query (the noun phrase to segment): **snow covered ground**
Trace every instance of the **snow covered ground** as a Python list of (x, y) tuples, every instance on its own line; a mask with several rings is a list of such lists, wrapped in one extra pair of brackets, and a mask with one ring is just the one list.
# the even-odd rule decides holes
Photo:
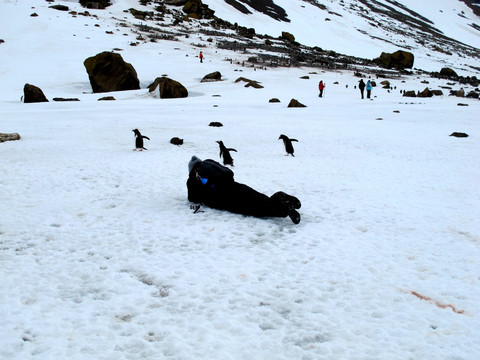
[[(262, 70), (237, 66), (225, 60), (227, 53), (204, 47), (205, 63), (199, 64), (195, 39), (128, 47), (133, 35), (102, 36), (111, 25), (106, 20), (66, 16), (34, 1), (2, 1), (0, 24), (9, 16), (13, 30), (2, 28), (4, 43), (0, 45), (0, 133), (19, 132), (22, 140), (0, 143), (0, 319), (0, 359), (29, 359), (246, 359), (395, 359), (477, 360), (480, 353), (480, 255), (479, 100), (443, 96), (426, 99), (403, 98), (399, 90), (437, 89), (448, 82), (411, 76), (391, 80), (394, 91), (374, 87), (372, 100), (361, 100), (353, 73), (289, 68)], [(269, 195), (281, 189), (302, 200), (300, 225), (295, 225), (287, 218), (259, 220), (203, 207), (195, 214), (186, 197), (187, 162), (192, 155), (219, 160), (216, 139), (235, 149), (235, 179)], [(121, 55), (137, 69), (143, 90), (112, 93), (116, 101), (96, 101), (107, 94), (93, 94), (82, 61), (87, 57), (115, 47), (122, 48)], [(162, 73), (183, 83), (189, 91), (189, 98), (164, 101), (144, 88)], [(79, 97), (79, 102), (22, 103), (20, 99), (25, 82), (40, 86), (50, 100), (54, 97)], [(279, 134), (295, 137), (295, 157), (285, 157)], [(134, 151), (133, 128), (150, 137), (143, 152)], [(263, 89), (246, 88), (234, 81), (241, 76), (262, 82)], [(219, 70), (224, 78), (220, 83), (199, 83), (204, 74)], [(121, 1), (110, 10), (118, 18), (133, 1)], [(326, 82), (325, 98), (317, 98), (318, 80)], [(291, 98), (299, 99), (307, 108), (286, 108)], [(180, 148), (168, 142), (175, 135), (185, 140)], [(468, 133), (468, 138), (449, 137), (453, 131)], [(222, 122), (221, 129), (207, 126), (211, 121)], [(30, 11), (37, 11), (39, 18), (29, 18)], [(268, 103), (275, 96), (281, 103)]]

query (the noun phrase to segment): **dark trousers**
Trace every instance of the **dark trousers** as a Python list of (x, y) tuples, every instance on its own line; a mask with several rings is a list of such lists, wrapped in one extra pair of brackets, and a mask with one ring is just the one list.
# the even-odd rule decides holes
[(286, 217), (288, 214), (288, 207), (283, 203), (274, 197), (269, 197), (244, 184), (233, 182), (224, 186), (216, 186), (212, 187), (207, 184), (203, 184), (190, 178), (187, 183), (189, 198), (190, 201), (204, 204), (210, 207), (239, 214), (261, 217)]

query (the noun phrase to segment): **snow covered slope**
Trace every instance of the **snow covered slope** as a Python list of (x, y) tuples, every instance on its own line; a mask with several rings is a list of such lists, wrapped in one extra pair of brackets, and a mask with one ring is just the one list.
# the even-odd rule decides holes
[[(465, 63), (478, 67), (480, 57), (480, 18), (465, 4), (457, 0), (422, 1), (412, 0), (393, 1), (389, 0), (326, 0), (322, 1), (308, 0), (274, 0), (275, 4), (284, 9), (289, 22), (277, 20), (244, 4), (249, 10), (251, 14), (245, 14), (237, 10), (226, 1), (204, 0), (215, 12), (215, 16), (255, 29), (257, 33), (278, 36), (284, 31), (292, 33), (298, 42), (311, 46), (315, 46), (342, 53), (367, 58), (377, 58), (382, 51), (391, 52), (401, 49), (413, 52), (417, 59), (415, 65), (420, 68), (432, 71), (429, 65), (433, 59), (446, 64), (461, 66)], [(454, 53), (446, 56), (442, 51)], [(465, 47), (451, 39), (467, 45)]]
[[(245, 62), (250, 52), (221, 50), (205, 21), (179, 21), (170, 13), (162, 19), (139, 20), (128, 9), (154, 10), (155, 3), (142, 7), (137, 0), (117, 0), (106, 10), (84, 10), (75, 0), (54, 2), (70, 7), (69, 12), (51, 9), (52, 3), (41, 0), (0, 0), (0, 133), (20, 133), (21, 140), (0, 143), (0, 360), (273, 360), (406, 360), (478, 360), (480, 325), (480, 229), (479, 100), (447, 96), (449, 89), (471, 91), (474, 87), (420, 73), (389, 77), (391, 87), (385, 90), (378, 81), (371, 100), (361, 99), (353, 71), (303, 67), (264, 67)], [(203, 207), (194, 214), (186, 195), (187, 164), (192, 155), (219, 160), (217, 139), (235, 149), (235, 179), (269, 195), (279, 189), (297, 196), (302, 201), (300, 224), (294, 225), (289, 218), (257, 219)], [(105, 94), (93, 94), (83, 62), (87, 57), (112, 49), (135, 67), (142, 89)], [(161, 99), (145, 87), (163, 73), (180, 82), (190, 91), (186, 99)], [(54, 97), (77, 98), (81, 101), (26, 104), (20, 100), (25, 82), (39, 86), (51, 101)], [(425, 89), (443, 89), (445, 95), (428, 98), (404, 98), (400, 91)], [(281, 133), (296, 138), (295, 157), (287, 156), (278, 138)], [(148, 136), (147, 151), (134, 151), (133, 128)], [(424, 68), (438, 70), (447, 60), (423, 54)], [(261, 82), (262, 89), (247, 88), (234, 81), (241, 76)], [(361, 50), (360, 43), (370, 38), (354, 30), (349, 48)], [(202, 76), (220, 70), (223, 81), (201, 83)], [(305, 104), (305, 108), (287, 108), (292, 97)], [(327, 83), (323, 99), (318, 97), (318, 81)], [(183, 146), (174, 146), (168, 141), (175, 136), (185, 139)], [(116, 101), (97, 101), (105, 95), (114, 95)], [(470, 134), (464, 138), (449, 136), (454, 131)], [(211, 121), (222, 122), (223, 127), (208, 127)], [(206, 55), (202, 64), (197, 57), (200, 50)], [(225, 29), (220, 39), (235, 31)], [(479, 76), (471, 68), (463, 73)], [(365, 79), (374, 74), (365, 68)], [(259, 16), (267, 25), (271, 19)], [(281, 103), (269, 103), (275, 96)]]

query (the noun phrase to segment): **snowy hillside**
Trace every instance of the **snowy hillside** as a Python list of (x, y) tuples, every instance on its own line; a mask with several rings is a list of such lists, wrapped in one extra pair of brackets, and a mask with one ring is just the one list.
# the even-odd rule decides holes
[[(414, 52), (416, 59), (416, 66), (425, 70), (434, 71), (429, 66), (436, 61), (452, 66), (472, 65), (477, 67), (480, 60), (480, 20), (467, 5), (457, 0), (425, 1), (410, 0), (396, 1), (346, 0), (342, 1), (332, 0), (319, 1), (301, 0), (275, 0), (274, 3), (285, 12), (286, 21), (277, 20), (245, 4), (250, 14), (245, 14), (237, 10), (226, 1), (203, 1), (216, 11), (215, 15), (230, 21), (254, 28), (257, 33), (278, 36), (284, 31), (291, 32), (300, 43), (311, 46), (316, 46), (342, 53), (367, 58), (378, 57), (382, 51), (391, 52), (401, 49)], [(464, 59), (465, 51), (459, 43), (451, 42), (453, 39), (474, 48), (475, 57)], [(455, 54), (449, 57), (441, 51), (450, 51)], [(267, 3), (270, 1), (257, 1), (256, 3)]]
[[(136, 0), (117, 0), (105, 10), (85, 10), (76, 1), (0, 0), (0, 133), (19, 133), (21, 140), (0, 142), (0, 360), (62, 359), (289, 360), (360, 360), (374, 359), (477, 360), (480, 353), (480, 230), (479, 99), (448, 95), (452, 92), (478, 93), (475, 86), (431, 77), (420, 70), (377, 79), (375, 67), (359, 68), (365, 79), (376, 80), (371, 99), (361, 99), (354, 70), (252, 65), (250, 49), (231, 51), (217, 47), (223, 38), (230, 41), (239, 35), (229, 28), (217, 34), (204, 21), (178, 21), (178, 7), (168, 6), (169, 11), (143, 20), (134, 17), (129, 8), (156, 12), (154, 1), (145, 7)], [(187, 199), (187, 164), (192, 155), (219, 160), (218, 140), (235, 149), (235, 179), (269, 195), (281, 190), (301, 199), (301, 221), (297, 226), (288, 218), (250, 218), (202, 206), (196, 213)], [(338, 23), (348, 19), (355, 29), (367, 29), (365, 21), (335, 2), (323, 1), (329, 10), (343, 15), (328, 15), (322, 43), (316, 43), (299, 20), (312, 9), (310, 4), (276, 0), (291, 21), (282, 23), (260, 14), (245, 15), (222, 2), (205, 1), (220, 17), (255, 28), (257, 33), (291, 31), (300, 42), (362, 57), (372, 57), (397, 47)], [(93, 93), (83, 62), (88, 57), (113, 49), (136, 69), (142, 89), (109, 93)], [(468, 23), (475, 18), (463, 3), (443, 0), (425, 10), (406, 0), (400, 3), (430, 19), (445, 35), (477, 47)], [(416, 67), (436, 71), (448, 64), (462, 75), (479, 77), (477, 59), (456, 54), (436, 54), (415, 47)], [(162, 74), (181, 82), (188, 90), (188, 98), (160, 99), (158, 91), (149, 94), (147, 86)], [(50, 102), (28, 104), (21, 101), (26, 82), (40, 87)], [(443, 95), (426, 98), (402, 97), (403, 90), (418, 92), (426, 88), (443, 91)], [(295, 137), (295, 157), (286, 156), (279, 134)], [(133, 151), (135, 127), (151, 139), (145, 141), (146, 151)], [(202, 76), (220, 70), (223, 81), (201, 83)], [(259, 82), (264, 88), (245, 87), (239, 76)], [(305, 108), (287, 108), (290, 99), (301, 101)], [(318, 97), (318, 81), (327, 83), (323, 98)], [(441, 16), (454, 16), (456, 25), (447, 26)], [(181, 147), (170, 144), (172, 136), (185, 139)], [(68, 5), (69, 11), (53, 10), (52, 4)], [(79, 99), (71, 102), (52, 101), (56, 97)], [(203, 64), (197, 59), (200, 50), (206, 55)], [(466, 133), (469, 137), (448, 136), (454, 132)], [(116, 101), (97, 101), (108, 94)], [(414, 39), (404, 38), (405, 43), (416, 47)], [(223, 127), (209, 127), (210, 122), (221, 122)], [(402, 41), (392, 34), (392, 42)]]

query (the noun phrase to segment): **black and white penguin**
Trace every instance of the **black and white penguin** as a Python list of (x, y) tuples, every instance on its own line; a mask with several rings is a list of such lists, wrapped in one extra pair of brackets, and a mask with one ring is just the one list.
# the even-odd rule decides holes
[(234, 151), (236, 152), (238, 151), (232, 148), (226, 148), (223, 142), (221, 141), (215, 141), (219, 144), (220, 152), (220, 158), (223, 158), (223, 161), (224, 165), (229, 165), (234, 166), (233, 163), (233, 159), (230, 154), (230, 151)]
[(138, 129), (131, 130), (133, 131), (135, 136), (136, 137), (135, 142), (136, 149), (133, 150), (140, 150), (138, 151), (147, 150), (144, 146), (144, 138), (150, 140), (150, 138), (146, 136), (142, 135)]
[(288, 156), (290, 153), (293, 157), (294, 155), (294, 149), (292, 143), (292, 141), (299, 142), (297, 141), (299, 140), (291, 138), (293, 139), (288, 138), (286, 135), (281, 134), (278, 139), (278, 140), (282, 139), (285, 147), (286, 152), (287, 152), (286, 156)]

